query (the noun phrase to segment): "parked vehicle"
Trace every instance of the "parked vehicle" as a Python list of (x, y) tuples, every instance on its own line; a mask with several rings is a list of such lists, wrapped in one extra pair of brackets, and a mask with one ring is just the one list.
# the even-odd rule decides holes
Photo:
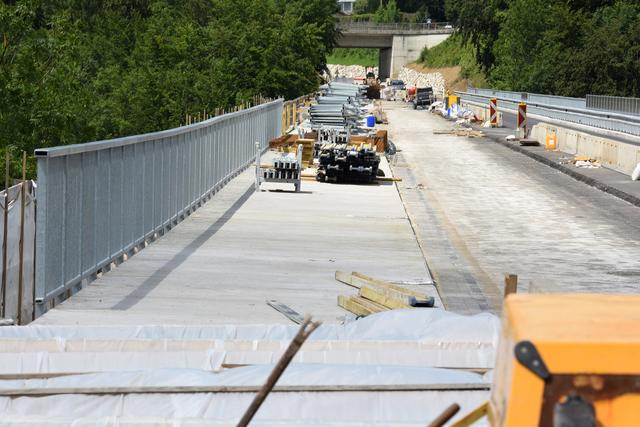
[(406, 90), (406, 86), (404, 82), (401, 80), (391, 80), (389, 86), (395, 90)]
[(427, 107), (431, 105), (435, 100), (435, 96), (432, 87), (426, 87), (424, 88), (417, 88), (415, 96), (413, 100), (413, 108), (416, 109), (420, 106)]

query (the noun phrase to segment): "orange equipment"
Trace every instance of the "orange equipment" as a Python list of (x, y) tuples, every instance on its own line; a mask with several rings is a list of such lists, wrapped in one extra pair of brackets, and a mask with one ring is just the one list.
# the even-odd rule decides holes
[(614, 427), (640, 426), (640, 329), (640, 296), (567, 294), (539, 295), (513, 294), (506, 297), (503, 319), (503, 327), (487, 416), (492, 426), (523, 427), (564, 425)]

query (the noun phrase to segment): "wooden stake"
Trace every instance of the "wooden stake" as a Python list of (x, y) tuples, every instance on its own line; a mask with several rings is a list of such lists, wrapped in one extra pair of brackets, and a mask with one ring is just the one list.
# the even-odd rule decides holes
[(271, 391), (282, 374), (295, 356), (306, 340), (321, 323), (312, 321), (308, 315), (304, 320), (298, 332), (292, 341), (289, 346), (275, 366), (265, 383), (257, 394), (247, 410), (237, 425), (237, 427), (247, 427), (268, 395)]
[(25, 225), (26, 187), (26, 151), (23, 151), (22, 160), (22, 169), (21, 194), (21, 205), (20, 228), (19, 253), (19, 263), (18, 294), (18, 305), (17, 324), (22, 325), (22, 310), (23, 298), (24, 276), (24, 229)]
[(511, 274), (505, 273), (505, 277), (504, 279), (505, 283), (504, 294), (504, 298), (511, 294), (515, 294), (517, 292), (517, 288), (518, 276), (514, 274)]
[(9, 184), (9, 164), (10, 166), (9, 150), (7, 146), (5, 153), (5, 187), (4, 208), (3, 212), (4, 226), (2, 253), (2, 264), (3, 268), (2, 279), (2, 317), (6, 317), (6, 298), (7, 278), (8, 274), (7, 267), (8, 269), (7, 260), (7, 249), (8, 219), (8, 210), (9, 198), (8, 194)]
[(460, 408), (459, 404), (454, 403), (448, 407), (433, 421), (429, 425), (429, 427), (442, 427), (459, 412)]

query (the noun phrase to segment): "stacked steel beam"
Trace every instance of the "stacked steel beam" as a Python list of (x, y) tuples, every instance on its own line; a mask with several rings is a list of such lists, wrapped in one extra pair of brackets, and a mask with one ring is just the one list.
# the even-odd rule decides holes
[(349, 127), (358, 127), (359, 121), (363, 119), (364, 115), (363, 108), (366, 102), (366, 86), (349, 83), (335, 81), (320, 87), (320, 94), (316, 99), (316, 104), (311, 106), (309, 111), (311, 124), (316, 126)]

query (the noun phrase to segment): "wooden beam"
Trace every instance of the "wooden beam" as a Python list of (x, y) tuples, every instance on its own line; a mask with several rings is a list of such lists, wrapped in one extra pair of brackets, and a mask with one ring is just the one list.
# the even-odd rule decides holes
[(411, 308), (407, 301), (408, 297), (392, 290), (370, 285), (361, 286), (359, 293), (360, 296), (390, 309), (400, 309)]
[(418, 299), (425, 300), (429, 297), (427, 295), (422, 293), (413, 291), (402, 286), (397, 285), (365, 275), (359, 272), (352, 272), (352, 283), (360, 283), (360, 286), (367, 284), (380, 286), (395, 290), (403, 293), (407, 295), (416, 297)]
[(372, 300), (365, 298), (361, 296), (351, 296), (351, 299), (356, 303), (372, 311), (372, 314), (384, 311), (388, 311), (389, 308)]
[(360, 304), (354, 300), (352, 296), (338, 295), (338, 306), (358, 316), (365, 316), (369, 315), (373, 313), (373, 311)]
[(360, 288), (360, 285), (356, 283), (354, 284), (352, 281), (352, 274), (350, 273), (345, 272), (341, 271), (336, 271), (335, 274), (335, 279), (338, 281), (358, 289)]

